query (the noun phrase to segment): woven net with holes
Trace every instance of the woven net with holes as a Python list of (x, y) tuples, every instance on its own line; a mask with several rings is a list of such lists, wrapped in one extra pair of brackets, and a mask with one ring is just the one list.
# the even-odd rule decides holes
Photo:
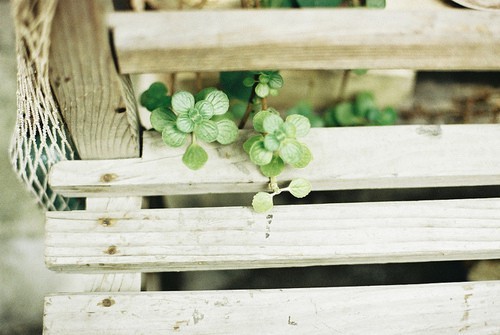
[(80, 203), (74, 199), (68, 199), (58, 195), (51, 190), (48, 184), (48, 173), (51, 166), (60, 160), (75, 159), (75, 153), (67, 135), (59, 113), (58, 107), (52, 93), (49, 81), (49, 54), (51, 25), (58, 0), (12, 0), (11, 5), (15, 25), (16, 37), (17, 65), (17, 119), (11, 147), (11, 160), (15, 170), (42, 206), (48, 210), (62, 210), (78, 208)]

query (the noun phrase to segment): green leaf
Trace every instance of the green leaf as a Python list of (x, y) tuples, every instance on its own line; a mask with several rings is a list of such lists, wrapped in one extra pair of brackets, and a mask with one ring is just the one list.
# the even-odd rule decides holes
[(272, 73), (270, 76), (268, 84), (271, 89), (278, 89), (283, 87), (283, 80), (282, 76), (278, 73)]
[(194, 127), (194, 134), (201, 140), (208, 143), (213, 142), (217, 140), (218, 134), (218, 129), (217, 124), (213, 121), (209, 120), (205, 120), (198, 124)]
[(394, 108), (390, 107), (386, 107), (381, 111), (380, 115), (377, 119), (376, 121), (378, 125), (392, 125), (396, 123), (397, 117), (397, 112)]
[(301, 100), (291, 108), (287, 110), (286, 115), (290, 115), (297, 114), (307, 117), (314, 114), (313, 109), (313, 108), (310, 102), (306, 100)]
[(248, 154), (250, 153), (250, 150), (254, 143), (258, 142), (259, 141), (263, 141), (264, 139), (265, 138), (261, 135), (256, 135), (251, 137), (244, 142), (243, 147), (244, 151)]
[(269, 151), (274, 151), (278, 150), (280, 146), (280, 142), (274, 134), (267, 134), (264, 138), (264, 144), (265, 148)]
[(238, 133), (238, 128), (234, 122), (228, 119), (223, 119), (216, 122), (216, 123), (218, 130), (217, 141), (222, 144), (224, 145), (229, 144), (235, 141), (238, 137), (239, 131)]
[(300, 160), (295, 163), (291, 164), (294, 168), (304, 168), (312, 161), (313, 157), (311, 152), (307, 145), (300, 143), (301, 145), (301, 153)]
[(269, 177), (274, 177), (280, 175), (283, 170), (285, 166), (285, 164), (282, 159), (278, 156), (275, 155), (269, 164), (264, 165), (260, 166), (260, 169), (263, 175)]
[(208, 159), (208, 155), (202, 147), (195, 143), (192, 143), (187, 149), (182, 158), (182, 160), (187, 167), (193, 170), (197, 170), (204, 166), (204, 165)]
[(344, 126), (354, 126), (361, 125), (365, 123), (364, 118), (355, 115), (353, 111), (353, 107), (351, 103), (345, 102), (336, 105), (333, 111), (335, 118), (339, 125)]
[(230, 106), (229, 111), (229, 116), (230, 114), (233, 118), (234, 119), (241, 119), (244, 115), (246, 111), (247, 105), (246, 103), (239, 101), (233, 101)]
[(354, 103), (354, 108), (353, 112), (356, 116), (365, 117), (367, 116), (368, 111), (372, 109), (377, 108), (373, 94), (374, 93), (368, 92), (361, 92), (356, 95)]
[(280, 127), (284, 122), (282, 118), (278, 115), (274, 114), (271, 113), (271, 114), (267, 116), (264, 118), (262, 126), (263, 126), (264, 132), (271, 133), (279, 129)]
[(193, 95), (191, 93), (184, 91), (179, 91), (172, 96), (172, 106), (173, 110), (177, 113), (186, 113), (191, 109), (193, 108), (195, 104), (195, 100)]
[(256, 80), (252, 77), (245, 77), (243, 81), (243, 85), (248, 88), (250, 88), (254, 85), (255, 81)]
[(268, 85), (268, 84), (259, 83), (255, 88), (255, 94), (261, 98), (266, 98), (270, 93), (270, 88)]
[(167, 88), (163, 83), (159, 82), (154, 82), (156, 83), (151, 84), (148, 89), (141, 94), (140, 99), (140, 104), (150, 111), (152, 111), (157, 108), (162, 107), (168, 107), (171, 102), (171, 97), (167, 97)]
[(302, 156), (302, 150), (301, 143), (293, 139), (287, 139), (281, 143), (281, 146), (279, 152), (280, 157), (282, 158), (285, 163), (292, 164), (299, 162)]
[(254, 115), (254, 116), (252, 120), (254, 129), (257, 131), (262, 133), (265, 132), (263, 125), (264, 120), (272, 114), (274, 114), (267, 110), (263, 110)]
[(296, 138), (296, 129), (295, 125), (289, 122), (285, 122), (281, 125), (280, 129), (286, 137), (291, 138)]
[(252, 162), (257, 165), (262, 166), (260, 165), (265, 165), (270, 163), (273, 157), (273, 152), (266, 149), (264, 145), (264, 141), (256, 141), (252, 146), (249, 151), (249, 155)]
[(214, 114), (214, 109), (213, 104), (206, 100), (201, 100), (195, 104), (195, 108), (199, 113), (203, 119), (207, 120), (211, 118)]
[(258, 213), (263, 213), (268, 211), (272, 209), (273, 207), (273, 195), (269, 193), (263, 192), (258, 192), (253, 198), (252, 202), (252, 206), (254, 210)]
[(306, 196), (310, 193), (312, 188), (310, 182), (307, 180), (302, 178), (298, 178), (293, 180), (292, 180), (288, 188), (289, 192), (294, 196), (297, 198), (302, 198)]
[(176, 122), (177, 128), (181, 131), (187, 133), (191, 133), (194, 129), (195, 124), (194, 122), (187, 113), (183, 113), (178, 115)]
[(373, 8), (385, 8), (386, 5), (385, 0), (366, 0), (366, 7)]
[(265, 73), (261, 73), (258, 78), (260, 83), (264, 84), (268, 84), (270, 80), (270, 75), (269, 75)]
[(164, 143), (172, 147), (179, 147), (183, 145), (185, 143), (187, 135), (186, 133), (182, 132), (178, 129), (177, 130), (176, 124), (172, 122), (168, 122), (163, 129), (162, 134), (162, 139)]
[(298, 138), (306, 136), (309, 132), (311, 125), (309, 119), (304, 116), (297, 114), (293, 114), (295, 115), (290, 115), (286, 118), (285, 123), (289, 123), (294, 125), (296, 130), (295, 135)]
[(369, 71), (366, 69), (353, 69), (352, 72), (357, 75), (359, 76), (364, 75)]
[(219, 90), (216, 90), (211, 92), (206, 96), (205, 100), (209, 102), (213, 105), (214, 114), (217, 115), (221, 115), (227, 112), (229, 108), (229, 99), (227, 95), (223, 92)]
[(214, 87), (208, 87), (203, 89), (194, 96), (196, 102), (203, 100), (205, 100), (207, 95), (210, 93), (210, 92), (218, 90)]
[(339, 7), (342, 3), (343, 0), (297, 0), (297, 4), (298, 3), (300, 7)]
[(163, 107), (159, 107), (152, 111), (151, 115), (150, 116), (150, 120), (153, 127), (156, 131), (161, 132), (167, 123), (175, 123), (177, 118), (175, 114), (170, 110), (167, 108)]

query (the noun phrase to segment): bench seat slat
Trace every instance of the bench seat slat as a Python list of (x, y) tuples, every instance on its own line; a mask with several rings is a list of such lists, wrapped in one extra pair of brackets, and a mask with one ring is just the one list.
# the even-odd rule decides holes
[(360, 287), (263, 290), (119, 293), (52, 295), (45, 298), (44, 334), (164, 334), (168, 333), (193, 334), (359, 334), (385, 334), (443, 335), (460, 333), (495, 334), (500, 328), (500, 305), (498, 301), (500, 294), (500, 281), (483, 282)]
[[(313, 129), (304, 140), (309, 146), (314, 156), (313, 160), (305, 169), (286, 169), (278, 180), (284, 183), (296, 177), (304, 177), (311, 181), (314, 190), (333, 190), (350, 189), (496, 185), (500, 185), (500, 125), (448, 125), (444, 126), (401, 126), (333, 128)], [(201, 170), (193, 171), (184, 166), (181, 159), (185, 148), (171, 148), (162, 143), (160, 134), (148, 131), (144, 136), (143, 157), (139, 159), (83, 161), (67, 161), (56, 164), (51, 171), (50, 182), (52, 188), (63, 195), (79, 197), (134, 196), (221, 193), (241, 193), (267, 190), (268, 178), (264, 177), (242, 149), (242, 143), (250, 134), (244, 131), (239, 142), (228, 146), (205, 145), (209, 156), (207, 164)]]
[(80, 211), (47, 213), (46, 264), (53, 270), (92, 272), (113, 271), (140, 271), (145, 272), (297, 266), (451, 260), (500, 258), (500, 198), (433, 201), (276, 206), (270, 214), (258, 214), (246, 207), (159, 209), (119, 212), (92, 212)]
[(143, 13), (119, 13), (111, 15), (110, 22), (119, 68), (122, 73), (143, 73), (156, 72), (285, 69), (351, 69), (355, 68), (384, 69), (498, 69), (500, 53), (500, 27), (493, 23), (499, 19), (498, 13), (463, 10), (413, 11), (357, 10), (303, 9), (299, 10), (282, 10), (250, 11), (246, 10), (165, 12)]

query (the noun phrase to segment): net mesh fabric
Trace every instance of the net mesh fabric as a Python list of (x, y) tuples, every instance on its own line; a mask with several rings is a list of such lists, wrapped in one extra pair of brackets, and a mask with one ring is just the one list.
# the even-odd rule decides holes
[(20, 178), (34, 195), (39, 203), (47, 210), (65, 210), (79, 207), (79, 202), (75, 199), (64, 198), (51, 190), (48, 183), (48, 175), (50, 167), (57, 162), (63, 160), (74, 159), (76, 154), (67, 134), (49, 83), (49, 56), (51, 24), (56, 8), (57, 0), (12, 0), (11, 5), (16, 31), (17, 71), (17, 118), (11, 146), (11, 161), (14, 168)]

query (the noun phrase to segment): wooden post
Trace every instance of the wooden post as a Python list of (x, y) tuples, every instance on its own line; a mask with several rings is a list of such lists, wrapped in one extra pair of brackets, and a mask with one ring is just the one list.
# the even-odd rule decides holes
[(128, 78), (117, 75), (104, 18), (104, 2), (96, 0), (88, 1), (59, 1), (54, 19), (51, 37), (50, 64), (50, 81), (66, 124), (79, 154), (82, 159), (104, 159), (138, 157), (140, 152), (138, 122), (137, 122), (135, 101)]
[[(87, 1), (59, 1), (53, 23), (49, 64), (49, 75), (53, 91), (59, 105), (63, 117), (81, 159), (107, 159), (140, 157), (139, 133), (139, 124), (137, 116), (137, 107), (129, 77), (117, 74), (104, 18), (105, 10), (105, 2), (97, 0)], [(141, 286), (141, 273), (128, 273), (127, 274), (95, 275), (88, 278), (87, 291), (139, 291)], [(115, 201), (104, 199), (87, 203), (87, 210), (113, 210), (127, 208), (140, 209), (141, 197), (126, 199), (121, 197)]]

